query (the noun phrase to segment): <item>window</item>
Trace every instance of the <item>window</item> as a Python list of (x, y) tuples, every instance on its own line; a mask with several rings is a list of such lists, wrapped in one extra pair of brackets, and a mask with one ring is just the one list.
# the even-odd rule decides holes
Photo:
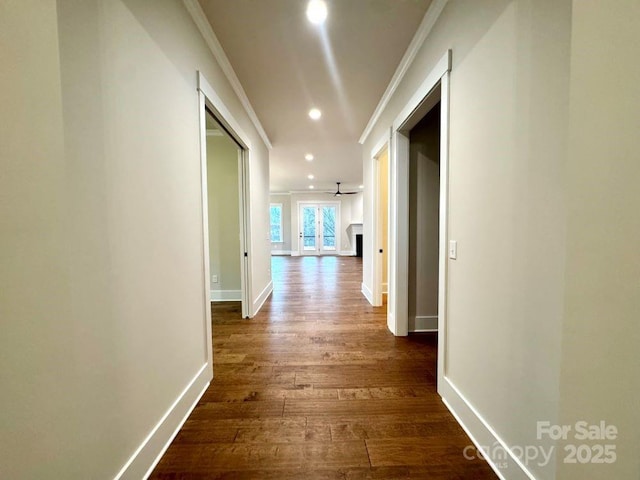
[(270, 220), (271, 242), (274, 243), (283, 243), (282, 220), (282, 204), (270, 204)]

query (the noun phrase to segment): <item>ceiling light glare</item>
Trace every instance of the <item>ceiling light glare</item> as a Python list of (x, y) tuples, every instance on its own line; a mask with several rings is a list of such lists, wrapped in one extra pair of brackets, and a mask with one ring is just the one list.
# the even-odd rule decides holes
[(314, 159), (314, 155), (313, 155), (309, 153), (305, 155), (305, 160), (309, 161), (313, 161)]
[(313, 174), (309, 174), (308, 177), (308, 179), (312, 180), (314, 179), (314, 175)]
[(359, 187), (360, 189), (364, 189), (364, 185), (359, 185)]
[(309, 188), (310, 189), (314, 189), (315, 188), (314, 185), (309, 185), (308, 189)]
[(308, 20), (312, 23), (316, 25), (320, 25), (324, 23), (327, 17), (328, 13), (326, 2), (322, 0), (310, 0), (307, 7), (306, 13)]
[(321, 118), (322, 114), (320, 110), (316, 108), (314, 108), (309, 111), (309, 117), (314, 120), (317, 120)]

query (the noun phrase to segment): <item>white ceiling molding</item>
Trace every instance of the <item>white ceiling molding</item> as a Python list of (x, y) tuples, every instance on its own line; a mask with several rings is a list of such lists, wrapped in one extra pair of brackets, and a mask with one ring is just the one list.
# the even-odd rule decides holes
[(398, 87), (415, 58), (419, 50), (448, 2), (448, 0), (434, 0), (429, 7), (423, 19), (405, 53), (388, 86), (360, 138), (359, 143), (364, 144), (376, 123)]
[(204, 39), (239, 99), (253, 124), (267, 147), (271, 149), (272, 145), (247, 96), (236, 74), (223, 49), (208, 20), (202, 8), (197, 0), (183, 0), (184, 4), (202, 35)]

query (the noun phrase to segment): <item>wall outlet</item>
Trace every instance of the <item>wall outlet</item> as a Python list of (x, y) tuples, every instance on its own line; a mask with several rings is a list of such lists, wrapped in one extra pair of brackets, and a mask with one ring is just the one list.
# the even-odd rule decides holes
[(218, 275), (212, 275), (211, 279), (212, 281), (212, 283), (218, 283)]

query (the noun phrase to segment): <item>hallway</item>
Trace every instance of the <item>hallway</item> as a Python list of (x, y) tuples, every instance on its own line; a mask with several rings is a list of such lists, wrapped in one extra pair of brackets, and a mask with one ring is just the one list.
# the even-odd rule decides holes
[(224, 303), (213, 306), (214, 380), (150, 477), (156, 479), (405, 479), (473, 479), (496, 478), (484, 461), (468, 461), (463, 456), (463, 449), (471, 443), (441, 401), (435, 386), (436, 358), (436, 338), (430, 335), (395, 338), (387, 331), (384, 310), (370, 306), (360, 292), (362, 260), (354, 257), (273, 257), (274, 293), (254, 320), (241, 320), (238, 304)]

